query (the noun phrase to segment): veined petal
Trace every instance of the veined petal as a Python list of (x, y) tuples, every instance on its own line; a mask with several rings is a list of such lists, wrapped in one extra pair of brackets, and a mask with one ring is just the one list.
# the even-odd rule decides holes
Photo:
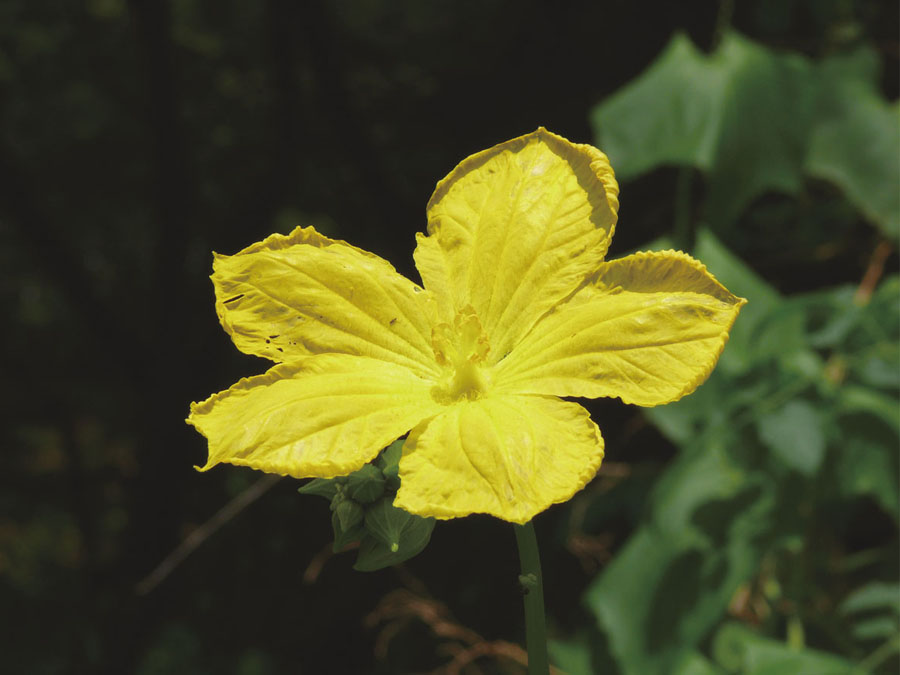
[(582, 406), (551, 397), (506, 395), (456, 403), (437, 416), (414, 428), (404, 445), (400, 468), (401, 485), (394, 505), (418, 515), (447, 519), (475, 513), (486, 513), (511, 522), (524, 523), (553, 504), (566, 501), (592, 479), (603, 458), (603, 442), (598, 429)]
[(209, 458), (202, 471), (224, 462), (295, 477), (331, 477), (351, 473), (376, 456), (379, 451), (439, 409), (430, 396), (431, 384), (404, 367), (370, 358), (338, 354), (322, 354), (275, 366), (263, 375), (243, 379), (229, 389), (192, 406), (188, 423), (196, 427), (209, 441)]
[(481, 321), (492, 347), (492, 358), (499, 359), (550, 307), (569, 295), (604, 258), (617, 219), (618, 187), (605, 154), (590, 146), (574, 144), (542, 128), (467, 158), (439, 183), (428, 205), (428, 237), (419, 237), (415, 260), (426, 287), (436, 295), (443, 321), (449, 321), (457, 311), (471, 304)]
[(434, 374), (436, 368), (431, 341), (430, 308), (422, 288), (400, 275), (385, 260), (343, 242), (329, 239), (310, 228), (296, 228), (290, 235), (273, 235), (233, 256), (215, 255), (213, 279), (216, 293), (216, 310), (222, 324), (241, 351), (281, 362), (316, 353), (342, 353), (366, 356), (406, 366), (423, 375)]
[(732, 295), (707, 272), (705, 266), (682, 252), (668, 251), (637, 254), (603, 264), (595, 277), (562, 306), (547, 314), (494, 370), (494, 383), (499, 391), (584, 397), (619, 396), (624, 402), (650, 406), (671, 402), (693, 391), (709, 376), (727, 340), (728, 332), (745, 300)]

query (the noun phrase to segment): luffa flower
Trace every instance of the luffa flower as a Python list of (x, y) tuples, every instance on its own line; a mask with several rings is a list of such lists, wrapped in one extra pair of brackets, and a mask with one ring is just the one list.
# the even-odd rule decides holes
[(481, 512), (522, 524), (552, 504), (567, 500), (595, 476), (604, 454), (601, 433), (582, 406), (559, 397), (618, 397), (627, 403), (650, 406), (671, 402), (693, 391), (712, 371), (743, 301), (728, 292), (692, 257), (675, 251), (641, 253), (604, 262), (617, 218), (618, 187), (605, 154), (590, 146), (574, 144), (542, 128), (467, 158), (439, 183), (427, 207), (428, 236), (418, 235), (414, 258), (425, 288), (398, 274), (386, 260), (308, 228), (271, 236), (232, 256), (215, 255), (213, 279), (218, 317), (240, 350), (276, 361), (275, 367), (192, 406), (188, 421), (209, 439), (209, 458), (202, 471), (224, 462), (296, 477), (333, 477), (352, 473), (405, 433), (396, 506), (415, 514), (447, 519)]

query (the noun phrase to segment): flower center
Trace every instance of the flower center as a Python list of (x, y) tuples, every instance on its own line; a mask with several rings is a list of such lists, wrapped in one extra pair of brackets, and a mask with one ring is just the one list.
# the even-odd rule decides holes
[(432, 341), (436, 360), (444, 369), (444, 375), (432, 391), (434, 398), (443, 404), (461, 400), (473, 400), (479, 398), (487, 389), (489, 383), (485, 372), (481, 366), (489, 351), (490, 347), (479, 320), (472, 307), (468, 306), (456, 313), (452, 324), (442, 323), (435, 326), (432, 332)]

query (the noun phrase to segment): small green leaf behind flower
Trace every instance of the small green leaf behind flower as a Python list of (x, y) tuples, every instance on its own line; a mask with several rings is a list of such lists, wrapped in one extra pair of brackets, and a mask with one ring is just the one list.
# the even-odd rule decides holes
[(392, 505), (392, 497), (384, 497), (366, 511), (365, 526), (368, 536), (363, 538), (358, 558), (354, 568), (359, 571), (372, 571), (399, 563), (421, 552), (429, 541), (435, 522), (433, 518), (423, 518), (409, 513)]
[(402, 441), (396, 441), (385, 449), (376, 460), (376, 464), (381, 470), (387, 484), (389, 488), (395, 491), (399, 488), (400, 483), (399, 476), (399, 464), (402, 454)]
[(435, 519), (416, 516), (393, 506), (393, 501), (400, 484), (398, 470), (403, 438), (387, 447), (372, 464), (367, 464), (348, 476), (331, 479), (315, 479), (298, 489), (300, 493), (320, 496), (330, 500), (334, 533), (334, 549), (337, 553), (353, 542), (361, 543), (354, 569), (360, 571), (373, 571), (402, 562), (420, 553), (429, 542)]
[(338, 495), (332, 503), (332, 522), (335, 538), (333, 547), (335, 552), (339, 552), (349, 544), (362, 538), (365, 533), (363, 526), (365, 512), (359, 504), (343, 497), (343, 495)]
[(346, 486), (348, 497), (362, 504), (370, 504), (383, 496), (385, 489), (385, 478), (379, 468), (371, 464), (367, 464), (348, 476)]
[(345, 479), (327, 479), (317, 478), (302, 486), (298, 491), (302, 494), (309, 494), (323, 497), (331, 501), (337, 493), (338, 489), (339, 481)]

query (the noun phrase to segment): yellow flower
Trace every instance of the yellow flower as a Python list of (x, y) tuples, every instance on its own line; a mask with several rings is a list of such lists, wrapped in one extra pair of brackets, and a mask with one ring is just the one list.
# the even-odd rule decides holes
[(552, 504), (568, 500), (597, 474), (603, 455), (602, 435), (582, 406), (558, 397), (620, 397), (624, 402), (650, 406), (671, 402), (693, 391), (712, 371), (744, 300), (733, 296), (694, 259), (677, 251), (639, 253), (610, 262), (604, 260), (618, 215), (618, 187), (606, 156), (592, 146), (575, 144), (542, 128), (467, 158), (439, 183), (427, 207), (428, 235), (418, 235), (414, 258), (425, 288), (398, 274), (386, 260), (308, 228), (270, 237), (232, 256), (215, 255), (213, 279), (218, 317), (239, 349), (277, 362), (266, 374), (248, 378), (192, 407), (188, 421), (209, 439), (209, 458), (202, 471), (224, 462), (295, 477), (333, 477), (352, 473), (405, 433), (396, 506), (418, 515), (447, 519), (482, 512), (522, 524)]

